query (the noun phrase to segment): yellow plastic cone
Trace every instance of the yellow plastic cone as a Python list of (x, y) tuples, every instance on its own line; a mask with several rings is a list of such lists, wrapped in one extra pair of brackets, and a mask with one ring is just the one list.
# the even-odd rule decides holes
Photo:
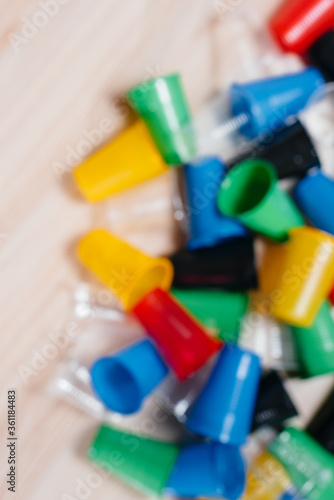
[(103, 147), (90, 157), (82, 164), (75, 169), (73, 173), (75, 181), (84, 197), (91, 202), (97, 202), (105, 199), (112, 195), (165, 172), (168, 169), (152, 140), (143, 122), (138, 121), (116, 137), (113, 141)]
[(96, 229), (85, 236), (80, 242), (78, 248), (78, 256), (81, 262), (118, 296), (123, 305), (126, 310), (130, 310), (148, 293), (158, 287), (164, 290), (169, 290), (173, 277), (173, 267), (171, 262), (165, 258), (154, 258), (145, 254), (108, 232), (102, 229)]

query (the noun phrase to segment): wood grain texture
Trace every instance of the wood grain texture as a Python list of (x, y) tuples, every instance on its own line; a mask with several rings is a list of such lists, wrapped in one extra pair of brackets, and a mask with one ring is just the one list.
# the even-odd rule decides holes
[[(101, 120), (111, 119), (110, 133), (99, 133), (91, 149), (108, 140), (132, 118), (122, 99), (125, 90), (134, 84), (157, 74), (181, 70), (192, 107), (196, 111), (215, 90), (230, 80), (246, 61), (256, 60), (263, 50), (250, 29), (237, 31), (232, 21), (237, 5), (262, 23), (279, 1), (249, 0), (234, 1), (188, 0), (70, 0), (64, 1), (0, 0), (0, 148), (1, 182), (0, 210), (1, 318), (1, 403), (0, 438), (1, 470), (0, 497), (27, 500), (83, 498), (105, 500), (115, 498), (140, 499), (139, 495), (112, 478), (95, 479), (90, 476), (94, 470), (84, 457), (84, 451), (96, 425), (93, 419), (50, 394), (47, 389), (47, 382), (66, 349), (59, 348), (44, 368), (37, 364), (36, 356), (49, 348), (51, 335), (66, 330), (71, 304), (71, 288), (83, 276), (73, 257), (73, 246), (78, 237), (90, 228), (105, 221), (107, 207), (89, 205), (81, 200), (71, 185), (69, 172), (87, 153), (87, 134), (101, 127)], [(7, 490), (4, 474), (7, 470), (5, 449), (6, 427), (6, 392), (11, 386), (18, 389), (18, 491), (15, 496)], [(123, 235), (152, 253), (159, 253), (169, 245), (173, 248), (173, 229), (168, 216), (160, 226), (141, 227), (137, 220), (123, 228)], [(310, 406), (308, 402), (298, 386), (295, 392), (301, 408)], [(332, 381), (313, 382), (318, 397)], [(41, 4), (57, 5), (46, 15)], [(86, 491), (77, 489), (80, 481), (89, 482)], [(126, 198), (119, 205), (127, 206)]]

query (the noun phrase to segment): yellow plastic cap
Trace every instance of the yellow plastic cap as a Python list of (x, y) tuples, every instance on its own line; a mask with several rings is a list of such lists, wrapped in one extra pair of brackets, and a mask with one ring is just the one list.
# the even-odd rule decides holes
[(313, 323), (318, 312), (323, 302), (328, 296), (334, 281), (334, 238), (330, 235), (314, 228), (304, 226), (292, 229), (289, 233), (289, 241), (283, 245), (269, 245), (260, 270), (260, 287), (262, 283), (262, 290), (270, 296), (271, 313), (278, 319), (290, 325), (302, 327), (310, 327)]
[[(250, 465), (248, 473), (245, 493), (239, 500), (277, 500), (280, 495), (291, 485), (291, 481), (288, 476), (283, 467), (272, 455), (267, 452), (264, 452), (253, 461)], [(208, 500), (210, 499), (202, 498), (199, 500)]]
[(118, 296), (123, 305), (125, 310), (129, 311), (148, 293), (158, 287), (164, 290), (168, 290), (171, 285), (173, 277), (173, 267), (171, 262), (166, 258), (154, 258), (145, 254), (108, 232), (102, 229), (96, 229), (85, 236), (80, 242), (77, 249), (79, 260), (93, 273), (113, 292)]
[(128, 128), (111, 142), (103, 147), (90, 157), (82, 164), (75, 169), (73, 173), (75, 181), (84, 197), (91, 202), (97, 202), (105, 199), (112, 195), (158, 175), (164, 172), (168, 169), (152, 140), (143, 122), (139, 121)]
[(267, 240), (263, 241), (264, 247), (264, 251), (258, 269), (258, 274), (259, 290), (265, 294), (272, 293), (277, 286), (281, 275), (284, 270), (284, 265), (288, 246), (285, 244), (278, 244)]
[(241, 498), (241, 500), (276, 500), (287, 488), (291, 483), (289, 478), (282, 465), (271, 455), (267, 451), (258, 456), (250, 467), (247, 480), (246, 492)]

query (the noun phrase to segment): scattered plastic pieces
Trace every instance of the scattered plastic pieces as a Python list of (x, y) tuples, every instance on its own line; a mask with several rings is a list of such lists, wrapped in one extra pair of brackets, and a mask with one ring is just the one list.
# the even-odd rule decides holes
[[(167, 206), (176, 208), (173, 215), (186, 226), (187, 246), (171, 257), (151, 257), (105, 229), (95, 229), (81, 239), (76, 252), (81, 263), (108, 288), (120, 305), (99, 306), (87, 296), (76, 304), (76, 317), (83, 321), (98, 318), (117, 327), (122, 336), (121, 322), (127, 322), (138, 334), (129, 342), (90, 358), (89, 364), (72, 361), (66, 373), (56, 382), (92, 414), (115, 424), (151, 403), (168, 414), (182, 431), (183, 442), (176, 444), (101, 424), (87, 451), (88, 459), (147, 496), (171, 495), (188, 498), (206, 497), (233, 500), (334, 500), (333, 393), (305, 431), (289, 423), (300, 412), (285, 380), (292, 374), (302, 379), (334, 373), (334, 324), (331, 307), (334, 303), (334, 180), (323, 170), (321, 144), (315, 137), (312, 113), (326, 95), (325, 79), (334, 81), (334, 0), (291, 0), (280, 7), (270, 22), (270, 29), (284, 50), (296, 52), (317, 66), (251, 81), (235, 81), (225, 93), (228, 101), (211, 100), (219, 117), (214, 124), (192, 116), (179, 73), (159, 76), (129, 89), (126, 96), (138, 120), (74, 170), (74, 179), (87, 201), (98, 202), (167, 171), (168, 167), (181, 167), (170, 171), (183, 185)], [(260, 451), (246, 454), (249, 441), (261, 442), (259, 434), (267, 428), (270, 437)], [(214, 149), (210, 156), (201, 154), (207, 149)], [(75, 387), (79, 379), (83, 389)]]

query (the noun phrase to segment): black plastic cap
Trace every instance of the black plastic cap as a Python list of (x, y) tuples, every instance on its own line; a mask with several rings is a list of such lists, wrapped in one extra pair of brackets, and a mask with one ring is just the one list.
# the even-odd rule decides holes
[(299, 121), (277, 133), (262, 139), (253, 144), (251, 148), (241, 155), (237, 157), (226, 166), (228, 170), (237, 164), (249, 158), (257, 158), (266, 160), (273, 164), (277, 172), (279, 179), (290, 177), (303, 177), (311, 168), (320, 166), (320, 162), (313, 144), (308, 134)]
[(280, 377), (274, 370), (263, 376), (261, 380), (254, 414), (252, 429), (253, 431), (264, 425), (273, 427), (280, 430), (284, 421), (297, 415), (298, 413), (286, 390)]
[(232, 291), (243, 291), (257, 289), (258, 283), (255, 265), (254, 250), (254, 240), (252, 236), (248, 236), (227, 241), (221, 244), (211, 248), (205, 248), (191, 252), (186, 250), (181, 251), (171, 257), (175, 272), (174, 277), (173, 286), (183, 288), (197, 287), (198, 288), (207, 288), (224, 289)]
[(334, 389), (313, 419), (309, 425), (307, 429), (308, 433), (326, 449), (334, 455)]
[(331, 30), (318, 39), (313, 45), (310, 49), (308, 54), (310, 62), (314, 65), (318, 67), (323, 74), (327, 81), (334, 81), (334, 30)]

